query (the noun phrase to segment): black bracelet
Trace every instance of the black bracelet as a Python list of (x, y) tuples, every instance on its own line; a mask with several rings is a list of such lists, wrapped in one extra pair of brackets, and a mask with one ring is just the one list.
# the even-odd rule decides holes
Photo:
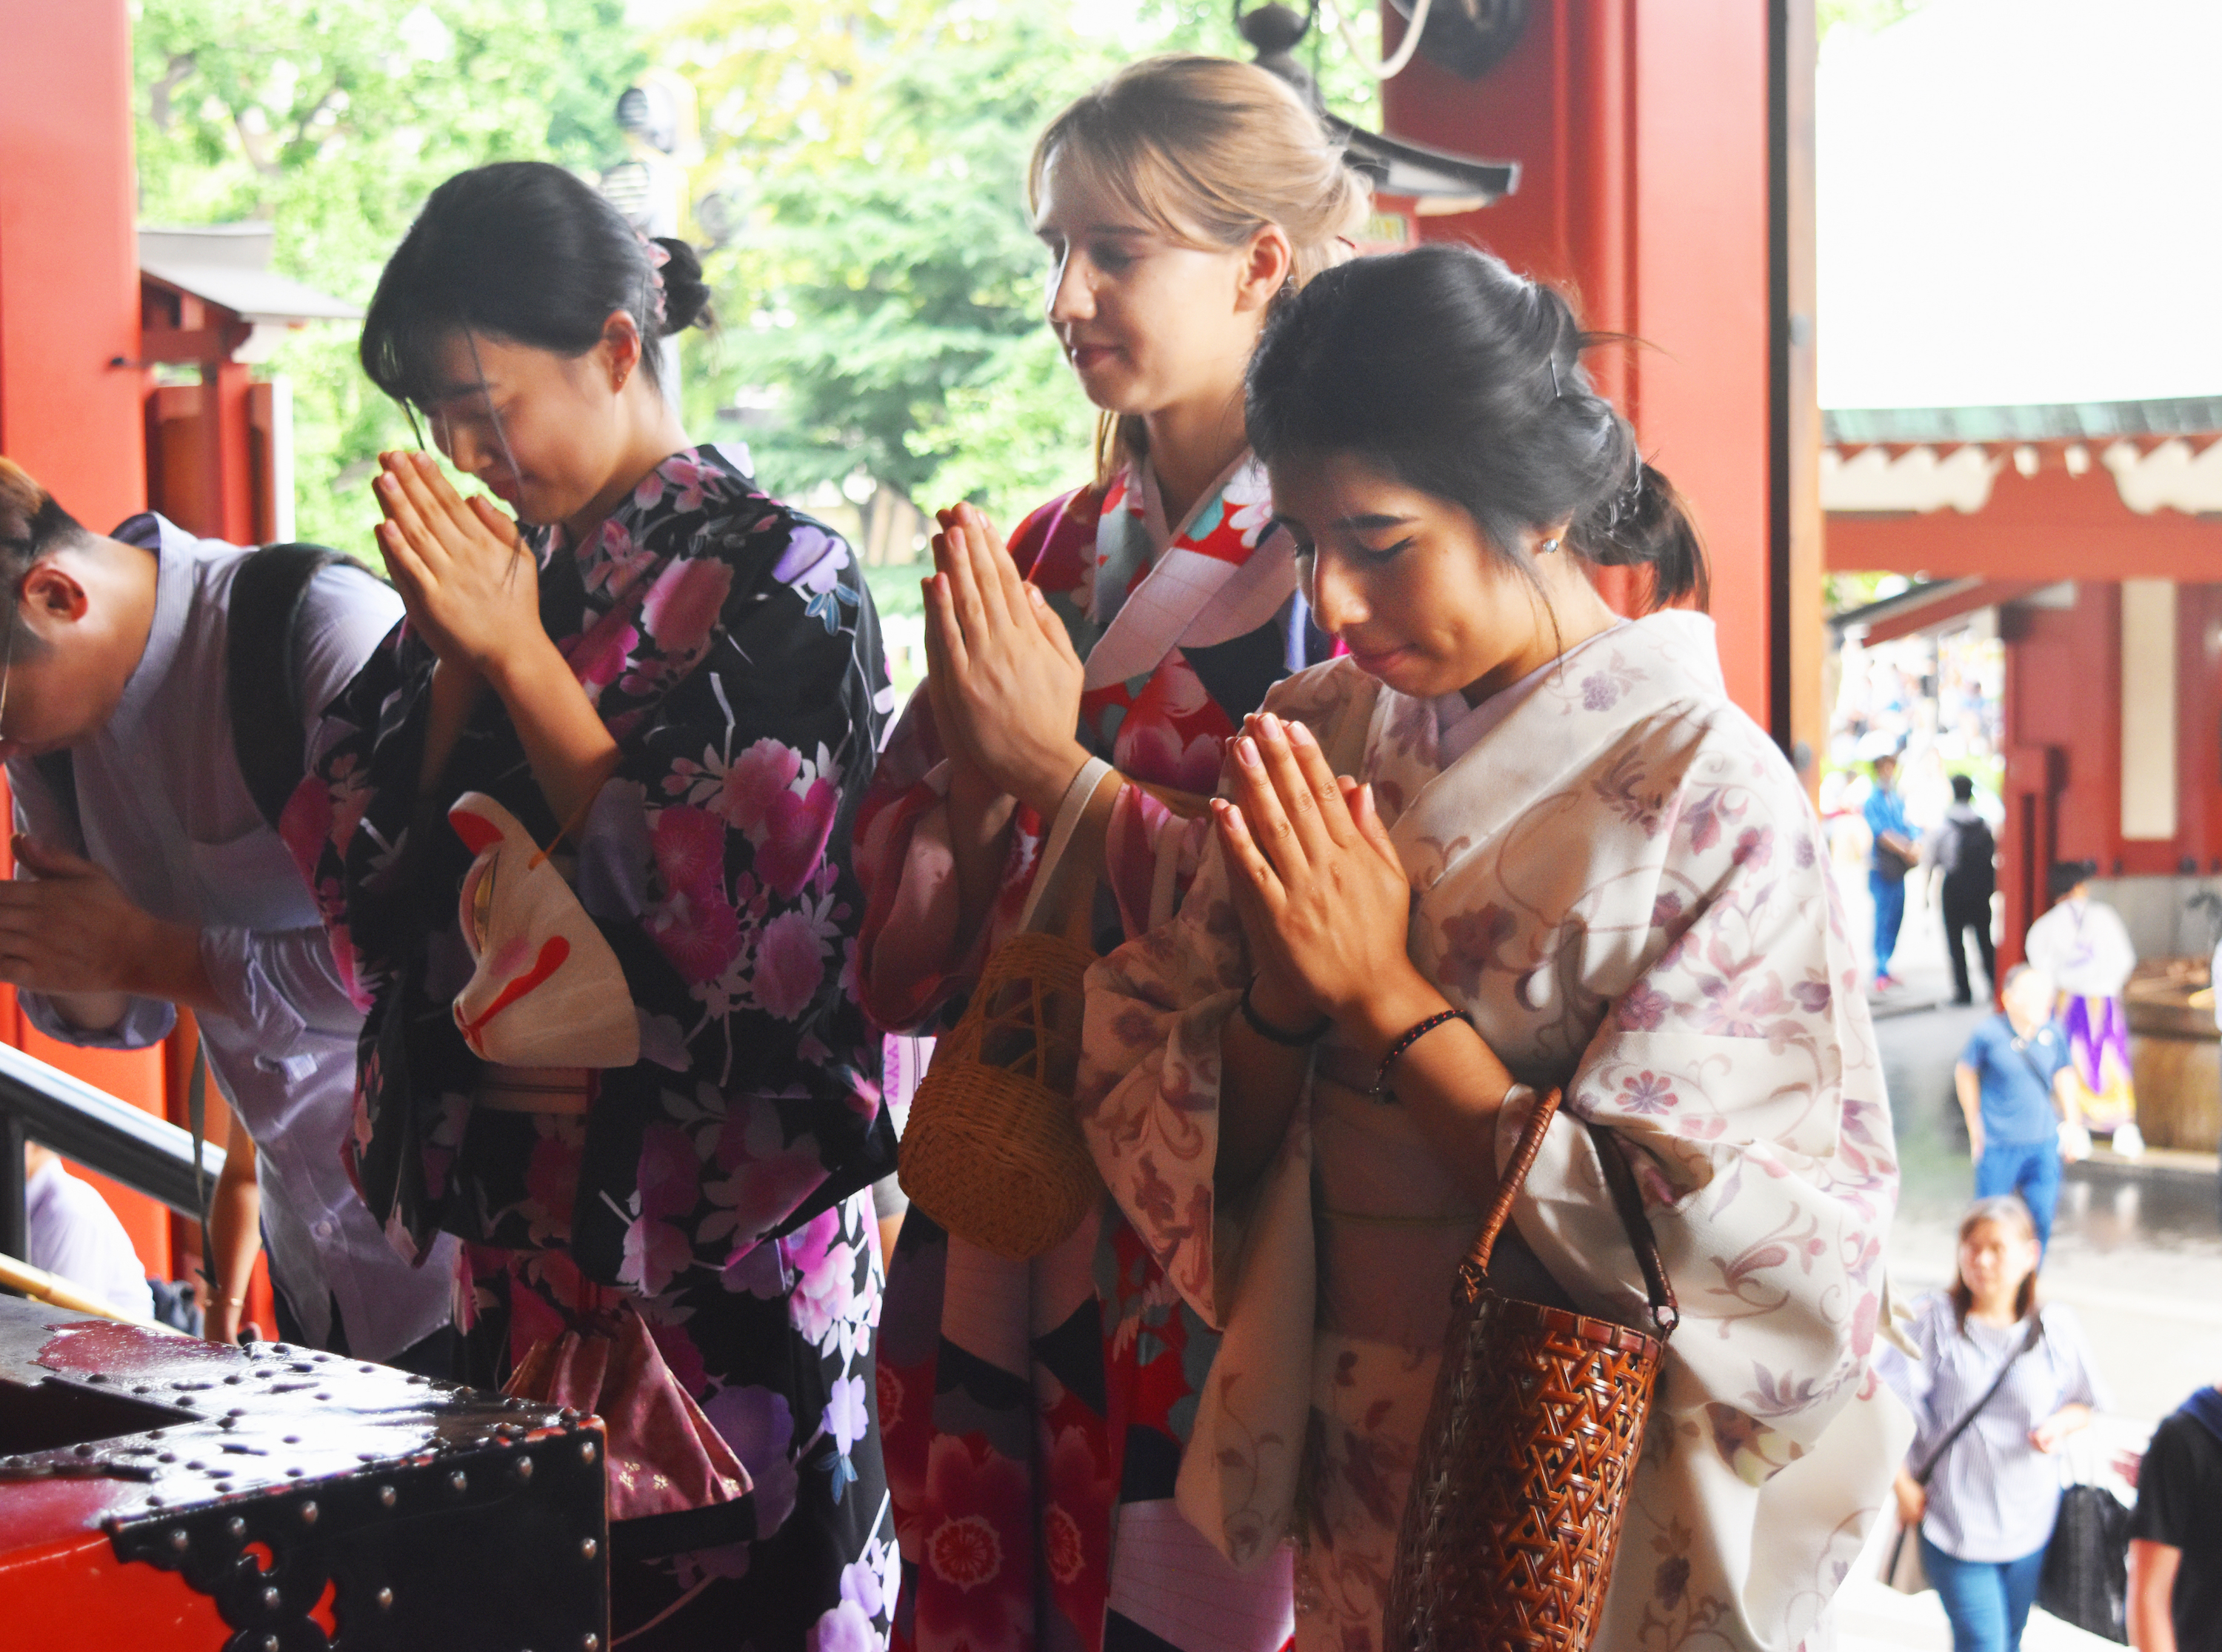
[(1255, 1009), (1251, 1000), (1251, 991), (1254, 985), (1255, 977), (1245, 989), (1240, 1003), (1240, 1014), (1252, 1030), (1265, 1039), (1284, 1047), (1299, 1048), (1308, 1047), (1324, 1036), (1332, 1025), (1332, 1017), (1322, 1016), (1309, 1029), (1296, 1033), (1284, 1029), (1265, 1020)]
[(1392, 1045), (1381, 1061), (1375, 1082), (1366, 1093), (1372, 1099), (1382, 1104), (1395, 1104), (1398, 1099), (1388, 1084), (1390, 1072), (1399, 1059), (1415, 1044), (1429, 1032), (1451, 1021), (1465, 1021), (1471, 1026), (1471, 1020), (1464, 1012), (1455, 1010), (1446, 1010), (1422, 1019), (1404, 1031)]

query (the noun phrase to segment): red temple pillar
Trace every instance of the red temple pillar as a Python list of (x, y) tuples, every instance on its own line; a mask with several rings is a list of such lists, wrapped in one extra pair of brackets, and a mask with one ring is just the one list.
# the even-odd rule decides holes
[[(1477, 214), (1422, 220), (1427, 235), (1473, 240), (1522, 270), (1571, 289), (1589, 329), (1641, 341), (1591, 353), (1591, 371), (1634, 418), (1646, 453), (1690, 500), (1710, 554), (1723, 662), (1730, 694), (1781, 742), (1821, 741), (1821, 566), (1817, 474), (1819, 425), (1812, 370), (1811, 91), (1814, 44), (1811, 7), (1733, 0), (1561, 0), (1539, 6), (1511, 53), (1477, 80), (1464, 79), (1421, 56), (1384, 88), (1387, 129), (1394, 136), (1521, 163), (1517, 191)], [(1384, 38), (1393, 51), (1405, 22), (1384, 7)], [(1606, 594), (1624, 604), (1641, 593), (1615, 579)]]
[[(0, 0), (0, 40), (5, 40), (9, 91), (0, 98), (0, 452), (22, 465), (95, 532), (145, 507), (144, 375), (140, 370), (140, 286), (134, 225), (131, 64), (127, 8), (118, 0), (57, 5), (53, 0)], [(25, 1025), (11, 990), (0, 987), (0, 1037), (155, 1113), (165, 1110), (162, 1051), (85, 1051), (45, 1040)], [(169, 1276), (173, 1263), (168, 1213), (149, 1199), (90, 1177), (120, 1214), (148, 1272)], [(0, 877), (13, 870), (0, 850)]]

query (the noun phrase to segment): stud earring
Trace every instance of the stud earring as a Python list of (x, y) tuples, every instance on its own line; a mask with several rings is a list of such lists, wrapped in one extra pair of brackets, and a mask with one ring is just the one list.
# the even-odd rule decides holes
[(1543, 540), (1538, 548), (1537, 554), (1548, 554), (1556, 552), (1560, 548), (1560, 541), (1557, 537)]

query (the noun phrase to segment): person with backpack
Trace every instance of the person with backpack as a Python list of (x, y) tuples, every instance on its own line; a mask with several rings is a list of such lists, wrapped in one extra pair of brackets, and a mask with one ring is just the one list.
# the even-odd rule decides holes
[(1964, 936), (1971, 933), (1980, 956), (1988, 996), (1994, 996), (1999, 986), (1991, 920), (1991, 901), (1995, 890), (1996, 841), (1989, 825), (1973, 806), (1974, 782), (1963, 773), (1950, 778), (1953, 799), (1935, 841), (1934, 861), (1942, 873), (1942, 915), (1955, 983), (1954, 1004), (1965, 1006), (1974, 1003)]
[(390, 1246), (342, 1169), (361, 1020), (302, 873), (277, 832), (278, 816), (304, 777), (310, 729), (402, 614), (399, 598), (367, 571), (330, 553), (294, 545), (248, 549), (193, 536), (153, 512), (134, 516), (105, 538), (86, 530), (23, 469), (0, 458), (0, 746), (14, 802), (16, 880), (0, 883), (0, 979), (16, 985), (26, 1017), (47, 1036), (83, 1047), (144, 1048), (168, 1035), (180, 1004), (196, 1013), (209, 1067), (241, 1122), (214, 1202), (207, 1336), (227, 1342), (238, 1336), (258, 1225), (267, 1236), (281, 1338), (444, 1377), (455, 1367), (452, 1242), (415, 1268)]
[(2136, 1652), (2222, 1652), (2222, 1386), (2204, 1386), (2157, 1426), (2142, 1458), (2123, 1463), (2137, 1493), (2130, 1530), (2128, 1638)]

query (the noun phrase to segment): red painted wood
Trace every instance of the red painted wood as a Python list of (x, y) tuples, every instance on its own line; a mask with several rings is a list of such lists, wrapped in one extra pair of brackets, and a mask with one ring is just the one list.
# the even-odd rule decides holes
[(2112, 476), (2095, 464), (2082, 478), (2049, 469), (2025, 479), (2009, 467), (1998, 475), (1987, 508), (1968, 515), (1951, 509), (1909, 516), (1830, 515), (1826, 523), (1826, 560), (1833, 572), (1895, 571), (1937, 578), (1992, 576), (2044, 581), (2153, 578), (2198, 583), (2222, 577), (2222, 522), (2163, 510), (2143, 516), (2124, 507)]
[[(1631, 412), (1646, 450), (1692, 502), (1712, 558), (1723, 663), (1731, 695), (1764, 724), (1769, 719), (1767, 78), (1766, 10), (1731, 0), (1570, 0), (1540, 8), (1515, 52), (1478, 83), (1468, 83), (1420, 59), (1384, 90), (1388, 128), (1396, 135), (1522, 163), (1518, 191), (1478, 214), (1422, 220), (1427, 236), (1472, 239), (1523, 270), (1573, 288), (1589, 327), (1640, 337), (1647, 348), (1593, 351), (1591, 371)], [(1627, 581), (1607, 582), (1608, 597), (1624, 604), (1641, 594)], [(1384, 8), (1385, 37), (1393, 44), (1403, 27), (1392, 8)]]
[(1864, 643), (1870, 647), (1940, 627), (1943, 622), (2017, 600), (2039, 589), (2036, 581), (1987, 580), (1955, 594), (1939, 598), (1870, 624), (1865, 632)]
[(113, 359), (136, 360), (140, 339), (131, 142), (131, 70), (126, 7), (114, 0), (60, 5), (50, 0), (0, 0), (0, 28), (10, 91), (0, 99), (0, 449), (32, 472), (85, 523), (102, 530), (145, 505), (141, 372), (108, 366)]
[(212, 1598), (197, 1593), (180, 1574), (145, 1564), (119, 1562), (105, 1534), (75, 1535), (37, 1549), (0, 1555), (0, 1600), (5, 1600), (9, 1644), (23, 1648), (66, 1648), (202, 1649), (222, 1647), (231, 1636)]

